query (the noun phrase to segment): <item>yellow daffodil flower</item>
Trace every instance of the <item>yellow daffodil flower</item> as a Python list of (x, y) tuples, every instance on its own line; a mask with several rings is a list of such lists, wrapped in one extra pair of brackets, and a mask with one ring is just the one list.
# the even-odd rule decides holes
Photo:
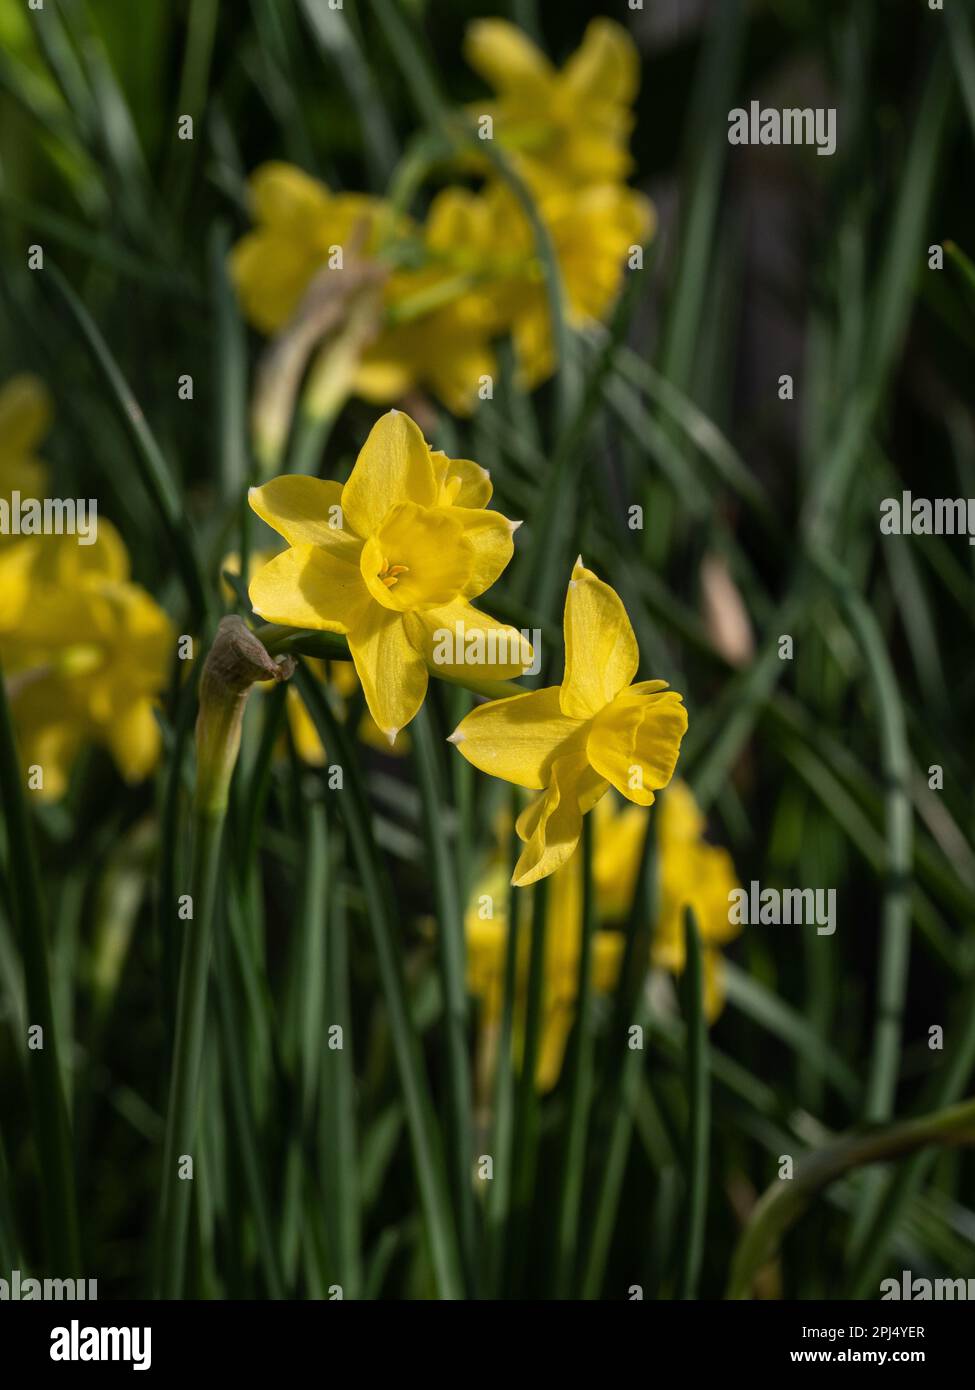
[(264, 334), (277, 333), (293, 317), (312, 279), (329, 265), (335, 246), (347, 253), (357, 237), (363, 237), (362, 254), (374, 254), (377, 243), (377, 230), (385, 205), (378, 199), (354, 193), (333, 194), (326, 186), (294, 166), (273, 161), (258, 168), (250, 178), (248, 188), (256, 226), (235, 245), (230, 254), (230, 271), (247, 318)]
[(626, 144), (634, 121), (630, 108), (639, 86), (639, 55), (630, 37), (620, 25), (605, 17), (591, 20), (581, 44), (560, 72), (522, 30), (508, 21), (493, 18), (474, 21), (467, 29), (464, 50), (467, 61), (497, 93), (497, 103), (486, 111), (472, 107), (473, 115), (490, 114), (494, 119), (494, 136), (516, 159), (529, 178), (534, 172), (553, 173), (569, 185), (624, 180), (632, 167)]
[(481, 705), (464, 719), (450, 738), (475, 767), (512, 783), (542, 792), (518, 817), (516, 829), (525, 846), (511, 881), (523, 887), (554, 872), (572, 855), (581, 834), (582, 818), (612, 786), (637, 805), (650, 806), (656, 791), (670, 782), (688, 720), (681, 696), (658, 679), (631, 685), (639, 664), (639, 651), (625, 610), (616, 592), (584, 567), (580, 558), (574, 567), (564, 609), (565, 671), (562, 684)]
[(488, 340), (497, 321), (488, 299), (471, 291), (482, 270), (458, 269), (444, 252), (489, 242), (484, 230), (487, 213), (476, 196), (461, 190), (445, 190), (434, 199), (423, 231), (403, 216), (390, 222), (385, 203), (359, 194), (332, 194), (324, 185), (289, 164), (273, 163), (261, 167), (250, 177), (250, 191), (257, 227), (238, 242), (231, 254), (230, 269), (246, 317), (265, 334), (279, 333), (293, 320), (317, 276), (333, 264), (335, 247), (371, 260), (380, 260), (382, 231), (416, 240), (425, 259), (418, 267), (392, 268), (383, 288), (384, 316), (351, 373), (353, 392), (375, 404), (391, 404), (419, 385), (428, 388), (455, 414), (468, 415), (476, 404), (479, 379), (497, 371)]
[[(704, 820), (687, 785), (675, 778), (663, 797), (657, 819), (658, 915), (651, 948), (652, 965), (676, 974), (683, 970), (683, 911), (688, 904), (694, 908), (704, 950), (705, 1012), (713, 1023), (724, 1004), (721, 946), (739, 932), (728, 920), (728, 895), (739, 883), (728, 851), (703, 840)], [(612, 792), (596, 806), (593, 869), (597, 931), (593, 940), (593, 989), (606, 994), (616, 987), (623, 955), (624, 933), (616, 928), (630, 913), (646, 837), (648, 812), (640, 806), (622, 805)], [(542, 1030), (536, 1070), (536, 1087), (543, 1092), (555, 1085), (561, 1071), (567, 1041), (575, 1018), (583, 913), (581, 852), (577, 851), (551, 878), (546, 914), (545, 973), (542, 1001)], [(499, 826), (498, 844), (490, 866), (475, 887), (465, 917), (468, 989), (480, 1002), (480, 1077), (483, 1087), (493, 1071), (498, 1031), (502, 1013), (510, 889), (501, 859), (506, 832)], [(523, 930), (519, 941), (514, 1008), (516, 1058), (522, 1054), (530, 934)]]
[[(99, 518), (97, 543), (82, 547), (71, 537), (33, 537), (23, 543), (30, 551), (30, 603), (17, 624), (0, 631), (0, 644), (11, 707), (25, 764), (42, 768), (43, 784), (36, 790), (47, 799), (63, 795), (74, 756), (88, 738), (107, 747), (125, 780), (135, 782), (149, 775), (159, 757), (161, 738), (152, 708), (166, 681), (173, 653), (174, 633), (169, 618), (145, 590), (131, 582), (125, 545), (110, 523)], [(4, 585), (7, 566), (20, 560), (0, 555), (0, 590)]]
[[(486, 472), (473, 463), (432, 452), (415, 423), (406, 415), (392, 410), (375, 424), (345, 485), (300, 475), (281, 476), (249, 493), (254, 511), (286, 540), (290, 548), (263, 567), (251, 581), (249, 592), (253, 610), (272, 623), (344, 633), (372, 716), (390, 742), (418, 711), (426, 693), (429, 666), (449, 677), (464, 674), (468, 640), (500, 658), (477, 663), (478, 678), (503, 679), (522, 673), (532, 654), (517, 632), (476, 610), (470, 602), (496, 580), (512, 556), (515, 523), (485, 508), (493, 490)], [(441, 633), (457, 634), (460, 660), (439, 665), (438, 641)]]

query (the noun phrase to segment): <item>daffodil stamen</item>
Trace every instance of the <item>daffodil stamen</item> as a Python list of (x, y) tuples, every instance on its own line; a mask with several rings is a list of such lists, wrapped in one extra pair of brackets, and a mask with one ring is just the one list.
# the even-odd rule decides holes
[(388, 588), (392, 588), (397, 584), (399, 576), (403, 574), (409, 573), (410, 566), (396, 564), (390, 565), (388, 561), (384, 559), (382, 566), (377, 576), (382, 584)]

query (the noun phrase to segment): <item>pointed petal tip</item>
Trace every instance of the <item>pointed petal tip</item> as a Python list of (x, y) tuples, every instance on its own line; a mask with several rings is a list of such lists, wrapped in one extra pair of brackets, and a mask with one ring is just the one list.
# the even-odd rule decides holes
[[(512, 534), (520, 528), (524, 524), (522, 520), (516, 520), (508, 519), (508, 525)], [(975, 543), (975, 538), (973, 538), (973, 543)]]
[(463, 741), (465, 736), (462, 731), (458, 727), (453, 733), (448, 736), (446, 741), (457, 746)]
[(395, 744), (395, 741), (399, 731), (399, 728), (394, 727), (384, 729), (383, 732), (391, 747)]

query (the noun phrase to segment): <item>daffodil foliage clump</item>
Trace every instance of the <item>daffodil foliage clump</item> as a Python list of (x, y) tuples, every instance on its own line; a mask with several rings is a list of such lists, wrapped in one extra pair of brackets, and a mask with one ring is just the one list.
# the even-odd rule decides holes
[[(963, 6), (890, 5), (897, 23), (859, 6), (708, 5), (607, 7), (289, 0), (11, 4), (0, 21), (0, 1273), (97, 1278), (100, 1299), (517, 1299), (870, 1298), (902, 1268), (972, 1280), (975, 850), (971, 801), (975, 691), (965, 664), (975, 597), (965, 526), (927, 530), (911, 500), (938, 493), (941, 519), (975, 517), (974, 327), (970, 202), (975, 25)], [(835, 150), (729, 143), (728, 114), (755, 102), (838, 111)]]

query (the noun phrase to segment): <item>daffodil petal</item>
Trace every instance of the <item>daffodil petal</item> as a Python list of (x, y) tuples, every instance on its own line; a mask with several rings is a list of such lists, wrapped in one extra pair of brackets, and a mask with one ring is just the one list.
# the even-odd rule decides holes
[(586, 726), (561, 714), (558, 687), (548, 688), (480, 705), (462, 720), (450, 739), (469, 762), (480, 770), (520, 786), (537, 790), (547, 785), (553, 760), (584, 746)]
[(547, 58), (519, 27), (506, 20), (492, 18), (477, 20), (468, 25), (464, 40), (464, 56), (469, 65), (498, 92), (531, 88), (548, 82), (555, 73)]
[(258, 223), (275, 226), (292, 234), (302, 232), (312, 235), (328, 213), (330, 197), (327, 187), (298, 168), (283, 161), (269, 161), (257, 168), (247, 183), (255, 218)]
[(592, 718), (631, 682), (639, 664), (639, 654), (635, 636), (623, 605), (615, 591), (577, 561), (569, 584), (564, 611), (565, 667), (560, 704), (564, 713), (575, 718)]
[(579, 98), (599, 103), (628, 104), (635, 97), (639, 84), (639, 54), (630, 36), (620, 24), (608, 18), (599, 17), (590, 21), (580, 46), (569, 59), (562, 73), (562, 80)]
[(271, 623), (343, 633), (360, 622), (371, 601), (358, 567), (317, 546), (299, 545), (282, 552), (255, 574), (249, 586), (249, 596), (254, 611)]
[(248, 503), (260, 518), (293, 546), (312, 544), (337, 553), (343, 551), (350, 562), (357, 563), (362, 541), (347, 528), (342, 507), (342, 484), (299, 474), (287, 474), (273, 479), (261, 486), (249, 488)]
[(150, 700), (143, 698), (113, 710), (111, 719), (105, 725), (104, 736), (114, 760), (126, 781), (132, 783), (140, 782), (151, 773), (157, 763), (161, 749), (161, 734)]
[(434, 507), (438, 489), (429, 449), (419, 428), (409, 416), (394, 410), (381, 417), (373, 427), (359, 455), (342, 493), (342, 503), (348, 523), (359, 536), (368, 537), (378, 530), (387, 514), (397, 503), (412, 502), (424, 507)]
[(462, 523), (465, 537), (471, 545), (474, 553), (471, 574), (463, 590), (466, 596), (475, 597), (481, 594), (495, 582), (511, 560), (514, 548), (514, 535), (517, 525), (495, 511), (453, 506), (448, 513)]
[(362, 618), (348, 636), (349, 646), (370, 714), (391, 745), (398, 731), (412, 720), (422, 704), (429, 683), (426, 663), (409, 640), (402, 615), (370, 601)]
[(687, 727), (687, 713), (678, 692), (660, 688), (659, 681), (632, 687), (605, 708), (590, 726), (587, 744), (588, 757), (593, 767), (625, 796), (638, 805), (648, 806), (654, 802), (654, 792), (667, 785), (671, 778), (679, 755), (680, 744)]
[(606, 790), (608, 785), (589, 764), (585, 752), (571, 752), (552, 761), (550, 781), (546, 789), (518, 819), (516, 826), (519, 836), (527, 843), (515, 867), (512, 884), (523, 888), (553, 873), (566, 863), (578, 844), (582, 828), (582, 817)]
[(667, 793), (661, 802), (657, 814), (657, 834), (661, 845), (670, 849), (692, 844), (700, 840), (705, 830), (706, 821), (687, 782), (675, 778), (667, 789)]
[(12, 457), (29, 452), (47, 432), (51, 421), (52, 409), (50, 394), (40, 379), (28, 373), (20, 373), (7, 380), (0, 388), (0, 445), (4, 455)]
[(423, 655), (429, 667), (441, 677), (463, 681), (465, 675), (475, 675), (480, 680), (510, 680), (521, 676), (531, 664), (533, 653), (530, 641), (517, 630), (492, 618), (475, 608), (462, 596), (447, 604), (413, 613), (407, 616), (407, 629), (414, 645)]
[(486, 507), (492, 495), (493, 489), (488, 471), (472, 461), (464, 459), (451, 459), (442, 451), (432, 451), (431, 457), (440, 490), (439, 505), (451, 505), (466, 508), (482, 509)]
[(539, 1094), (546, 1094), (555, 1086), (561, 1073), (568, 1039), (576, 1013), (575, 1001), (559, 999), (552, 1002), (545, 1007), (542, 1020), (542, 1032), (536, 1066), (535, 1085)]
[(616, 987), (625, 944), (625, 934), (620, 931), (601, 930), (595, 933), (593, 940), (593, 986), (598, 993), (607, 993)]

